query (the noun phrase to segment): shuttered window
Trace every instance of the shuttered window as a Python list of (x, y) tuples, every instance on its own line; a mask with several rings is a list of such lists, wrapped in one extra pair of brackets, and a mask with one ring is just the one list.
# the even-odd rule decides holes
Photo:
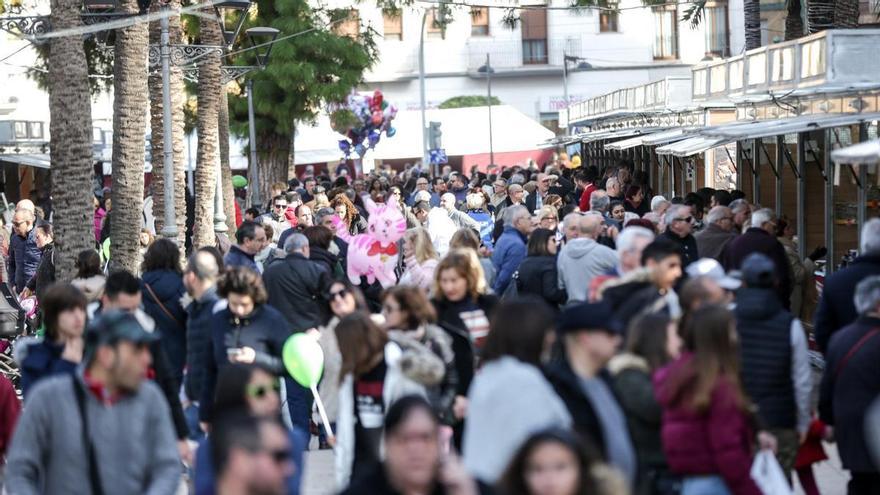
[(402, 41), (402, 12), (391, 12), (385, 11), (383, 12), (384, 28), (384, 38), (387, 40), (393, 40)]

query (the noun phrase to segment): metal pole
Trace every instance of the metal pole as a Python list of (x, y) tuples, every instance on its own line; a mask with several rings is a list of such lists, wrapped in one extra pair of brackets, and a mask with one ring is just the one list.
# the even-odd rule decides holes
[(570, 126), (568, 122), (568, 109), (570, 100), (567, 79), (567, 54), (563, 51), (563, 79), (564, 101), (564, 105), (566, 113), (567, 120), (565, 132), (566, 136), (570, 135)]
[(216, 168), (215, 195), (214, 206), (215, 211), (214, 220), (214, 229), (215, 233), (224, 233), (228, 231), (228, 227), (226, 223), (227, 218), (224, 209), (224, 202), (222, 182), (222, 163), (217, 155)]
[[(424, 42), (426, 18), (428, 11), (425, 10), (422, 17), (419, 50), (419, 74), (420, 96), (420, 107), (421, 117), (423, 157), (422, 158), (422, 169), (425, 170), (429, 165), (428, 138), (427, 134), (426, 109), (426, 101), (424, 53)], [(435, 165), (434, 176), (439, 176), (439, 165)]]
[(827, 250), (825, 271), (826, 277), (835, 271), (834, 227), (835, 223), (834, 200), (834, 163), (831, 159), (831, 129), (825, 129), (823, 133), (824, 137), (823, 144), (823, 154), (824, 168), (826, 177), (825, 188), (825, 215), (824, 219), (825, 229), (825, 242)]
[(785, 137), (783, 134), (776, 137), (775, 169), (776, 167), (775, 193), (776, 213), (779, 218), (784, 214), (783, 202), (783, 187), (782, 176), (784, 172), (784, 157)]
[[(858, 184), (859, 182), (857, 201), (857, 225), (859, 240), (861, 244), (861, 230), (867, 219), (867, 166), (863, 165), (858, 165)], [(859, 143), (865, 143), (868, 139), (868, 128), (867, 123), (863, 122), (859, 125)]]
[(799, 238), (798, 247), (798, 255), (800, 259), (805, 258), (807, 238), (805, 212), (805, 199), (806, 187), (805, 183), (806, 171), (806, 152), (805, 141), (809, 136), (809, 134), (803, 133), (797, 133), (797, 171), (798, 175), (797, 182), (797, 192), (796, 197), (797, 201), (796, 210), (796, 214), (797, 234)]
[(495, 165), (494, 156), (493, 138), (492, 119), (492, 101), (491, 80), (492, 68), (490, 62), (490, 54), (487, 52), (486, 62), (488, 82), (487, 86), (488, 90), (488, 98), (487, 103), (488, 107), (489, 127), (489, 136), (490, 158), (490, 165)]
[(246, 85), (247, 89), (248, 115), (249, 123), (249, 139), (250, 159), (252, 182), (250, 186), (252, 192), (251, 195), (252, 206), (260, 211), (261, 205), (261, 195), (258, 160), (256, 148), (255, 123), (253, 101), (253, 80), (249, 78)]
[(758, 139), (752, 139), (751, 144), (752, 182), (752, 187), (753, 203), (757, 204), (761, 204), (760, 179), (760, 172), (761, 158), (758, 147), (759, 143)]
[[(164, 224), (161, 234), (165, 237), (176, 241), (178, 233), (176, 215), (174, 210), (175, 202), (175, 193), (172, 136), (172, 120), (170, 86), (170, 40), (168, 15), (163, 15), (160, 21), (161, 34), (160, 39), (160, 52), (162, 71), (163, 123), (163, 134), (164, 212)], [(167, 6), (162, 8), (167, 11)]]

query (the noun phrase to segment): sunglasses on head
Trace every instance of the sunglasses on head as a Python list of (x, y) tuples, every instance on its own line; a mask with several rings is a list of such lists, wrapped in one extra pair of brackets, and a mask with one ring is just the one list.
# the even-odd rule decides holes
[(261, 399), (268, 395), (270, 391), (279, 392), (280, 390), (280, 383), (276, 381), (270, 385), (249, 385), (246, 390), (247, 395), (253, 398)]

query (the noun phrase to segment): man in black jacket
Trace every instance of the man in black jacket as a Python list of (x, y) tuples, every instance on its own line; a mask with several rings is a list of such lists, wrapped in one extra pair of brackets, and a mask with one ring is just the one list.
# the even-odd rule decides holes
[(819, 406), (820, 419), (829, 425), (834, 426), (834, 432), (843, 466), (852, 473), (847, 492), (851, 495), (874, 494), (880, 486), (880, 474), (872, 461), (866, 443), (864, 413), (880, 393), (880, 276), (874, 275), (866, 278), (856, 286), (854, 300), (859, 316), (856, 321), (835, 333), (830, 341), (826, 358), (826, 366), (821, 387)]
[(562, 344), (562, 354), (547, 366), (545, 373), (548, 380), (565, 404), (573, 419), (575, 431), (599, 449), (605, 460), (623, 473), (631, 484), (635, 481), (636, 459), (623, 411), (612, 391), (605, 365), (614, 356), (621, 341), (621, 330), (608, 307), (604, 304), (584, 303), (568, 307), (561, 313), (557, 328)]
[(874, 218), (865, 223), (862, 229), (860, 239), (860, 256), (851, 264), (845, 268), (825, 278), (824, 286), (819, 304), (814, 316), (814, 329), (819, 349), (824, 352), (827, 348), (832, 335), (840, 329), (856, 320), (857, 314), (853, 303), (856, 284), (865, 278), (872, 275), (880, 275), (880, 219)]
[(291, 325), (290, 329), (294, 333), (316, 328), (323, 323), (321, 305), (332, 278), (324, 265), (308, 259), (310, 253), (308, 240), (304, 235), (296, 233), (289, 236), (285, 241), (284, 250), (287, 256), (273, 261), (264, 269), (263, 278), (269, 297), (268, 303), (282, 313)]
[(658, 236), (658, 239), (666, 239), (672, 241), (680, 247), (682, 260), (682, 266), (685, 268), (691, 263), (700, 258), (696, 240), (692, 234), (694, 222), (694, 217), (690, 206), (682, 205), (673, 205), (668, 208), (665, 219), (667, 227), (666, 231)]
[(722, 253), (722, 264), (727, 271), (740, 269), (746, 257), (753, 253), (762, 253), (771, 259), (775, 265), (778, 282), (776, 288), (779, 299), (785, 309), (790, 309), (790, 298), (792, 290), (791, 271), (785, 249), (775, 236), (777, 221), (776, 213), (767, 207), (756, 211), (751, 216), (751, 227), (746, 232), (729, 242), (725, 247)]

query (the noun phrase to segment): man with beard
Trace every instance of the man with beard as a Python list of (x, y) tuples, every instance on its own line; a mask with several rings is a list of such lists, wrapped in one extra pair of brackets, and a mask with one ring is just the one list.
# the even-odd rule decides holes
[(159, 340), (158, 334), (146, 330), (132, 314), (116, 310), (106, 312), (92, 324), (86, 334), (84, 364), (74, 375), (64, 375), (46, 379), (34, 388), (19, 422), (8, 457), (6, 488), (10, 493), (127, 494), (166, 494), (175, 492), (181, 475), (181, 468), (168, 406), (158, 387), (146, 378), (151, 362), (150, 343)]
[(287, 489), (286, 480), (295, 470), (288, 435), (277, 421), (264, 418), (256, 418), (238, 413), (232, 413), (217, 421), (211, 436), (210, 452), (212, 463), (218, 474), (216, 491), (217, 495), (283, 495)]

